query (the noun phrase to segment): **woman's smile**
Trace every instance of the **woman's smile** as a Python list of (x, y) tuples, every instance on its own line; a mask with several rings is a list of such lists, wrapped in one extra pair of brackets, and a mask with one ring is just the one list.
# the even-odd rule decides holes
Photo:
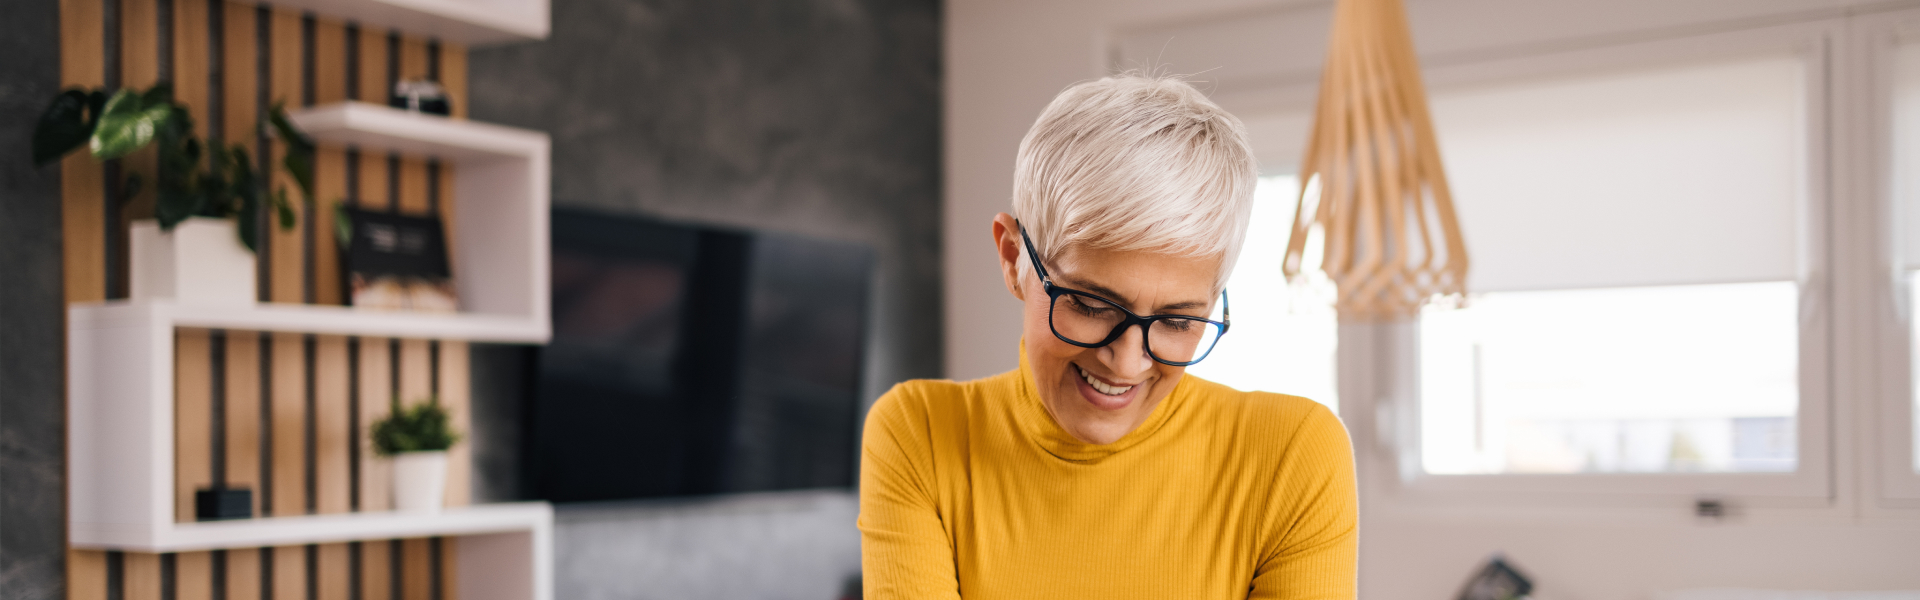
[(1126, 385), (1114, 385), (1091, 373), (1077, 364), (1072, 364), (1072, 373), (1079, 376), (1074, 380), (1080, 396), (1096, 408), (1109, 411), (1123, 410), (1132, 403), (1141, 391), (1149, 388), (1140, 382)]

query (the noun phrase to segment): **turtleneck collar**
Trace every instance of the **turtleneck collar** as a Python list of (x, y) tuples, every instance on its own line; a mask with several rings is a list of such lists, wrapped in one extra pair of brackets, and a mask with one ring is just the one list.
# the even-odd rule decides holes
[(1025, 436), (1050, 454), (1060, 459), (1073, 462), (1094, 462), (1137, 445), (1150, 438), (1174, 416), (1185, 402), (1191, 387), (1185, 376), (1140, 426), (1110, 444), (1090, 444), (1077, 439), (1054, 420), (1037, 392), (1034, 374), (1022, 340), (1019, 353), (1020, 357), (1014, 411), (1015, 418)]

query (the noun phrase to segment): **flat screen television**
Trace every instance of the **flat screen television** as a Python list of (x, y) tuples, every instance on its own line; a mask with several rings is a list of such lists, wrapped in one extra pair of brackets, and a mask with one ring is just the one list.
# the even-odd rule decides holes
[(779, 234), (732, 230), (557, 208), (552, 215), (553, 340), (538, 352), (527, 426), (524, 481), (533, 497), (556, 502), (599, 501), (795, 489), (852, 487), (856, 472), (865, 331), (873, 255), (864, 245)]

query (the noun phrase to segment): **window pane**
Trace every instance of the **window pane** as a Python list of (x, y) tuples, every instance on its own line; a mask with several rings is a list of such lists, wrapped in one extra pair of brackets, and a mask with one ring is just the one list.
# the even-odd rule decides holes
[[(1920, 473), (1920, 384), (1911, 386), (1914, 391), (1912, 408), (1910, 413), (1913, 423), (1912, 466), (1916, 473)], [(1914, 322), (1911, 340), (1920, 340), (1920, 319), (1913, 319), (1910, 315), (1920, 315), (1920, 271), (1909, 272), (1909, 283), (1910, 319)], [(1914, 373), (1916, 377), (1920, 377), (1920, 351), (1914, 351), (1909, 353), (1914, 361), (1910, 372)]]
[[(1307, 397), (1337, 410), (1334, 366), (1338, 324), (1328, 298), (1313, 299), (1309, 293), (1289, 287), (1279, 270), (1291, 229), (1298, 185), (1295, 176), (1262, 177), (1255, 192), (1255, 206), (1244, 246), (1227, 287), (1232, 313), (1231, 327), (1212, 354), (1187, 370), (1201, 377), (1239, 389), (1276, 392)], [(1319, 264), (1311, 256), (1306, 264)]]
[(1429, 473), (1786, 472), (1796, 467), (1797, 359), (1797, 286), (1791, 282), (1492, 293), (1478, 297), (1465, 309), (1428, 308), (1420, 319), (1423, 466)]

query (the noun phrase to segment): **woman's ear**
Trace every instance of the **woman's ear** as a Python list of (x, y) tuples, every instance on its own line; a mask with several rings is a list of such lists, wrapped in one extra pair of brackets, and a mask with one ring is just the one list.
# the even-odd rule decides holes
[(992, 223), (992, 231), (997, 255), (1005, 284), (1012, 295), (1018, 299), (1025, 300), (1021, 285), (1019, 263), (1023, 249), (1017, 223), (1010, 214), (1002, 212), (995, 216)]

